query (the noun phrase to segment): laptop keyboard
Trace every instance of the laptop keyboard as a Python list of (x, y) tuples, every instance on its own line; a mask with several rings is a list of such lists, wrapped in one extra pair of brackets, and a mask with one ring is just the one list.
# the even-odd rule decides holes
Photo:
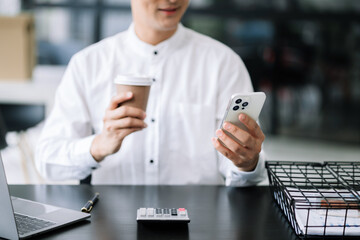
[(19, 235), (23, 235), (31, 232), (45, 228), (56, 224), (56, 223), (49, 221), (37, 218), (31, 217), (24, 215), (16, 213), (15, 214), (15, 218)]

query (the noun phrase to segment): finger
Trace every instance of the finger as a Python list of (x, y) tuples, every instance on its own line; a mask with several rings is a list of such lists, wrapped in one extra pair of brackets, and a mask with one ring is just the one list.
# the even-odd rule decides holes
[[(226, 135), (222, 137), (227, 139), (226, 140), (229, 138), (232, 139), (231, 136), (235, 137), (238, 142), (242, 145), (247, 148), (251, 148), (255, 143), (255, 141), (256, 141), (252, 135), (251, 135), (246, 131), (228, 122), (225, 122), (222, 127), (225, 131), (224, 132)], [(230, 132), (231, 135), (229, 135)]]
[(225, 122), (224, 125), (225, 130), (217, 129), (216, 134), (221, 141), (225, 144), (228, 149), (237, 154), (243, 159), (253, 159), (255, 155), (259, 154), (261, 150), (262, 146), (262, 140), (255, 138), (247, 132), (228, 122)]
[(254, 136), (255, 137), (260, 138), (264, 138), (264, 135), (260, 127), (257, 122), (250, 117), (243, 113), (239, 115), (239, 119), (248, 129), (250, 134)]
[[(257, 158), (255, 157), (259, 155), (256, 155), (250, 158), (242, 155), (238, 155), (233, 152), (225, 146), (218, 140), (220, 139), (212, 138), (212, 140), (213, 144), (217, 151), (218, 151), (227, 158), (233, 162), (236, 167), (243, 171), (251, 171), (256, 167), (258, 159), (258, 156)], [(246, 152), (250, 152), (249, 150), (245, 150)]]
[(120, 139), (124, 139), (127, 136), (134, 132), (142, 130), (144, 128), (129, 128), (118, 132), (118, 136)]
[(117, 108), (119, 105), (121, 103), (131, 99), (133, 97), (133, 93), (131, 92), (123, 92), (118, 94), (112, 98), (108, 107), (109, 110), (113, 110)]
[(214, 146), (217, 151), (218, 151), (227, 158), (233, 161), (233, 160), (237, 158), (236, 154), (232, 152), (219, 141), (219, 139), (213, 138), (211, 139)]
[(113, 110), (108, 111), (106, 114), (105, 119), (114, 120), (115, 120), (127, 117), (137, 118), (143, 120), (145, 119), (146, 115), (146, 113), (141, 109), (133, 107), (127, 106), (121, 106), (123, 107), (119, 107)]
[(246, 146), (243, 146), (227, 133), (220, 129), (219, 128), (216, 132), (217, 137), (223, 142), (228, 149), (238, 155), (243, 155), (246, 150)]
[(142, 129), (147, 127), (147, 124), (142, 120), (136, 118), (132, 118), (128, 117), (126, 118), (119, 119), (117, 120), (113, 120), (106, 122), (105, 127), (104, 125), (105, 129), (109, 132), (112, 132), (117, 131), (123, 129), (138, 128)]
[(115, 125), (118, 126), (118, 129), (135, 128), (146, 128), (147, 126), (147, 124), (142, 120), (137, 118), (127, 117), (126, 118), (118, 119), (120, 120), (115, 120)]

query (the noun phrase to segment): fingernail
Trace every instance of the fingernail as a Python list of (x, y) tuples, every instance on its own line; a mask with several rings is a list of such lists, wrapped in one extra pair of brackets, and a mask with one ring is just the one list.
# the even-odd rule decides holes
[(216, 141), (217, 140), (213, 137), (214, 138), (211, 138), (212, 143), (215, 145)]
[(231, 128), (230, 124), (226, 122), (223, 124), (223, 128), (226, 130), (230, 130)]
[(217, 130), (216, 133), (217, 136), (220, 137), (223, 135), (223, 134), (221, 130)]
[(127, 97), (131, 97), (132, 96), (132, 92), (127, 92), (126, 95)]
[(144, 128), (146, 128), (148, 126), (145, 122), (144, 124)]
[(240, 116), (240, 120), (245, 120), (246, 118), (244, 114), (241, 114)]

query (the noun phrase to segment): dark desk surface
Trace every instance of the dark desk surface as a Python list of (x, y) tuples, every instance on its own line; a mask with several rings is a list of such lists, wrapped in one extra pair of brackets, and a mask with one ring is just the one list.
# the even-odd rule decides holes
[[(138, 239), (207, 239), (221, 239), (264, 240), (268, 239), (287, 240), (297, 239), (290, 226), (274, 202), (267, 186), (260, 187), (237, 188), (218, 186), (106, 186), (72, 185), (68, 186), (60, 185), (10, 185), (11, 195), (50, 204), (79, 210), (95, 192), (100, 192), (100, 199), (95, 206), (92, 213), (91, 221), (86, 221), (39, 236), (35, 239)], [(136, 223), (136, 210), (140, 207), (148, 207), (175, 208), (182, 207), (187, 208), (191, 221), (187, 227), (152, 227)]]

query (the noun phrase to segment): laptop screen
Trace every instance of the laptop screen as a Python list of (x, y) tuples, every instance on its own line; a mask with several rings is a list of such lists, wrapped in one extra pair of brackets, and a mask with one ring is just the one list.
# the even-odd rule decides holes
[(1, 191), (0, 198), (0, 211), (1, 215), (0, 222), (0, 238), (15, 239), (19, 239), (18, 235), (14, 214), (13, 208), (9, 191), (6, 178), (4, 166), (2, 161), (1, 154), (0, 155), (0, 193)]

